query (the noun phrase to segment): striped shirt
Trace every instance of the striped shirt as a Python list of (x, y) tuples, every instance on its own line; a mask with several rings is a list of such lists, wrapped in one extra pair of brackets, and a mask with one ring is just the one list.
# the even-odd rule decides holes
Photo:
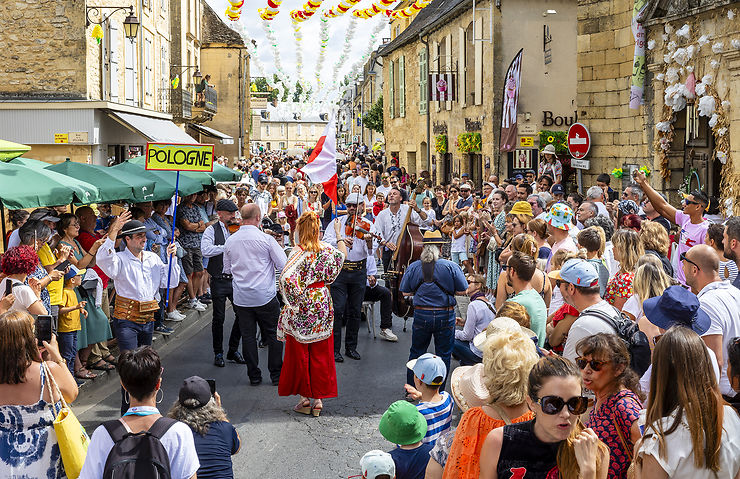
[(421, 402), (416, 405), (419, 412), (425, 417), (428, 427), (426, 435), (423, 439), (423, 443), (429, 443), (434, 444), (438, 437), (450, 428), (452, 416), (453, 402), (449, 393), (444, 391), (440, 392), (442, 399), (438, 402)]
[(719, 272), (720, 278), (723, 280), (729, 280), (730, 282), (734, 282), (738, 275), (738, 271), (737, 264), (731, 260), (726, 261), (720, 261)]

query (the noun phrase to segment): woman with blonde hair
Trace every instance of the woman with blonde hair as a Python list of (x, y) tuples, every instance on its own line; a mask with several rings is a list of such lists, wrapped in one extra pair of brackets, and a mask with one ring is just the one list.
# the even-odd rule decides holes
[[(511, 252), (519, 251), (535, 259), (537, 258), (538, 250), (535, 240), (530, 234), (517, 234), (512, 240), (509, 246)], [(536, 270), (530, 282), (532, 286), (542, 297), (546, 305), (549, 305), (552, 297), (553, 291), (552, 285), (543, 270)], [(500, 274), (498, 280), (498, 285), (496, 295), (496, 308), (501, 307), (505, 301), (514, 295), (513, 287), (509, 285), (508, 273), (505, 267)], [(500, 255), (503, 259), (504, 254)]]
[[(505, 425), (528, 421), (534, 418), (526, 403), (528, 377), (531, 369), (538, 359), (536, 349), (530, 337), (522, 331), (520, 325), (510, 318), (497, 318), (495, 331), (491, 334), (486, 333), (485, 341), (481, 346), (483, 350), (483, 381), (489, 395), (489, 404), (470, 408), (465, 411), (456, 430), (455, 435), (445, 467), (443, 478), (477, 478), (480, 473), (480, 453), (486, 437), (491, 430)], [(455, 384), (454, 377), (451, 382)]]
[(642, 307), (644, 301), (649, 298), (661, 296), (666, 289), (673, 284), (673, 279), (666, 274), (663, 268), (661, 261), (654, 255), (644, 255), (638, 262), (634, 278), (632, 284), (633, 294), (623, 306), (622, 311), (640, 324), (640, 328), (647, 334), (649, 338), (657, 334), (657, 330), (645, 319)]
[(612, 305), (621, 310), (627, 300), (632, 294), (632, 284), (634, 277), (635, 267), (640, 257), (644, 255), (644, 249), (639, 237), (638, 233), (630, 229), (620, 229), (614, 233), (612, 238), (614, 257), (619, 263), (620, 270), (610, 279), (605, 292), (604, 299)]
[(285, 354), (278, 389), (279, 396), (300, 395), (300, 402), (292, 409), (301, 414), (319, 416), (323, 407), (322, 398), (337, 397), (337, 385), (334, 358), (333, 328), (334, 314), (331, 297), (327, 285), (335, 280), (341, 270), (347, 251), (340, 222), (334, 222), (338, 249), (319, 241), (321, 223), (318, 215), (312, 211), (306, 211), (299, 219), (297, 225), (298, 239), (279, 278), (280, 289), (285, 305), (281, 311), (277, 332), (278, 339), (285, 342)]
[(511, 301), (506, 301), (497, 311), (496, 317), (504, 317), (513, 319), (521, 326), (525, 328), (530, 328), (531, 323), (529, 314), (524, 306), (518, 303)]
[(722, 399), (707, 347), (698, 335), (690, 329), (682, 326), (674, 326), (662, 335), (653, 352), (651, 377), (644, 436), (636, 448), (636, 477), (650, 479), (674, 478), (679, 479), (731, 479), (740, 477), (740, 419), (735, 411)]
[(647, 220), (643, 222), (639, 233), (639, 237), (645, 252), (655, 256), (661, 261), (663, 269), (668, 276), (672, 278), (674, 270), (668, 257), (670, 245), (670, 239), (664, 227), (659, 223)]

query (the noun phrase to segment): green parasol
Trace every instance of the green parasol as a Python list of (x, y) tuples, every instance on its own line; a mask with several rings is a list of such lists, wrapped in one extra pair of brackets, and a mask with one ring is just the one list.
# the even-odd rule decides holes
[[(139, 176), (143, 178), (152, 179), (156, 182), (154, 195), (152, 201), (172, 198), (174, 194), (176, 181), (177, 172), (173, 171), (168, 171), (146, 170), (142, 164), (136, 164), (130, 161), (125, 161), (109, 168), (118, 171), (122, 171)], [(198, 181), (188, 177), (181, 175), (179, 185), (179, 194), (185, 196), (202, 191), (203, 185)]]
[(51, 164), (40, 160), (18, 157), (8, 161), (9, 164), (15, 164), (28, 167), (35, 168), (45, 168)]
[(27, 152), (32, 148), (26, 145), (20, 144), (5, 140), (0, 140), (0, 161), (6, 162), (14, 158), (18, 157)]
[(9, 209), (35, 208), (45, 206), (64, 205), (72, 203), (79, 204), (89, 204), (99, 201), (99, 189), (93, 185), (44, 168), (33, 168), (14, 163), (0, 163), (0, 202)]
[(100, 193), (100, 202), (110, 202), (120, 200), (127, 200), (137, 202), (150, 201), (154, 196), (155, 180), (144, 178), (138, 175), (133, 175), (114, 171), (106, 167), (90, 165), (83, 163), (75, 162), (68, 160), (64, 162), (46, 166), (47, 170), (54, 171), (96, 185)]
[[(209, 186), (214, 185), (216, 181), (214, 179), (209, 173), (201, 172), (180, 171), (181, 185), (181, 190), (183, 177), (185, 177), (197, 181), (203, 186)], [(145, 159), (143, 155), (138, 157), (131, 158), (127, 161), (134, 164), (139, 165), (143, 168), (145, 168)], [(157, 170), (146, 170), (149, 171), (156, 171), (162, 173), (171, 173)], [(173, 180), (173, 185), (176, 172), (172, 170)], [(185, 195), (187, 194), (183, 193), (181, 194)]]

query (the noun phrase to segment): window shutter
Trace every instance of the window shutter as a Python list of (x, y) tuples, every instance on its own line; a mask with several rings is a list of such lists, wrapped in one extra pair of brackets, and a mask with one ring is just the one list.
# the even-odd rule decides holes
[(145, 41), (145, 91), (147, 96), (151, 96), (152, 94), (153, 71), (153, 67), (152, 63), (153, 45), (152, 39), (147, 38)]
[(419, 54), (419, 90), (420, 94), (419, 101), (419, 115), (425, 115), (428, 111), (428, 82), (427, 59), (426, 50), (422, 50)]
[(405, 57), (402, 55), (399, 60), (399, 117), (405, 117)]
[[(453, 63), (452, 33), (449, 33), (446, 38), (446, 55), (449, 55), (445, 60), (447, 67), (447, 71), (451, 71)], [(451, 110), (452, 105), (452, 101), (447, 101), (445, 105), (446, 110)]]
[(119, 93), (118, 89), (119, 85), (119, 71), (120, 57), (119, 34), (118, 30), (111, 22), (108, 26), (109, 50), (110, 51), (109, 58), (110, 69), (109, 72), (109, 97), (110, 101), (117, 102), (119, 101)]
[(459, 56), (458, 65), (458, 77), (457, 81), (458, 95), (458, 101), (460, 105), (464, 107), (466, 104), (466, 72), (465, 68), (466, 48), (466, 31), (462, 28), (458, 28), (458, 35)]
[(389, 116), (391, 119), (395, 117), (395, 111), (394, 107), (395, 99), (395, 80), (394, 69), (395, 61), (390, 61), (389, 76)]
[(136, 99), (136, 71), (135, 67), (136, 61), (136, 49), (135, 45), (128, 41), (124, 41), (125, 57), (125, 80), (124, 84), (125, 92), (125, 102), (134, 105)]
[[(482, 97), (483, 75), (483, 41), (476, 41), (474, 40), (475, 62), (475, 94), (474, 99), (476, 105), (481, 105), (483, 100)], [(483, 32), (483, 20), (481, 18), (477, 20), (476, 29), (477, 32)]]

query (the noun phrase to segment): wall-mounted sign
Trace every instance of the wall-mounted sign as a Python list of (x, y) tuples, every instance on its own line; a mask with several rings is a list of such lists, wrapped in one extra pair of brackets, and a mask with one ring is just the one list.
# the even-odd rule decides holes
[(480, 131), (481, 129), (481, 123), (480, 121), (467, 118), (465, 118), (465, 130), (469, 132), (474, 131)]
[(54, 143), (61, 144), (65, 144), (69, 142), (67, 133), (55, 133), (54, 136)]
[(590, 160), (585, 160), (571, 159), (571, 167), (575, 169), (579, 169), (586, 170), (590, 169)]
[(146, 156), (146, 169), (153, 170), (189, 171), (208, 172), (213, 172), (214, 145), (210, 144), (184, 144), (162, 143), (147, 143)]
[(569, 126), (573, 124), (578, 122), (578, 112), (574, 111), (572, 116), (560, 116), (554, 115), (553, 111), (543, 111), (543, 122), (542, 120), (543, 127), (556, 126)]
[(580, 159), (586, 156), (590, 149), (590, 144), (591, 140), (589, 131), (582, 123), (575, 123), (568, 129), (567, 142), (569, 151), (572, 157), (576, 159)]
[(519, 146), (521, 148), (529, 148), (534, 147), (534, 137), (530, 137), (522, 136), (524, 137), (520, 137)]
[(87, 130), (82, 132), (69, 132), (68, 139), (69, 143), (88, 143), (89, 136)]
[(432, 130), (435, 135), (446, 134), (447, 134), (448, 130), (447, 128), (447, 124), (443, 122), (437, 122), (435, 121), (432, 126)]
[(521, 135), (536, 135), (538, 130), (536, 123), (530, 122), (518, 122), (518, 133)]

